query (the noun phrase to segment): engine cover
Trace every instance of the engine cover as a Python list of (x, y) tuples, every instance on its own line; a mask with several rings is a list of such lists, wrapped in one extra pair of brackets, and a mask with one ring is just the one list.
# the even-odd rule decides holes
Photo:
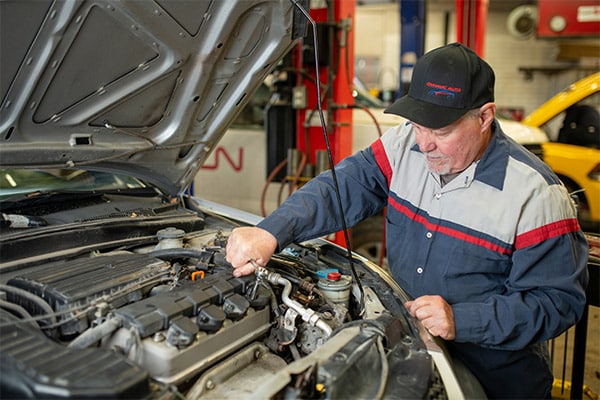
[[(10, 279), (8, 285), (23, 289), (44, 299), (58, 315), (58, 322), (62, 322), (60, 329), (62, 335), (71, 335), (83, 332), (89, 325), (88, 319), (85, 315), (75, 316), (74, 312), (84, 309), (94, 301), (98, 301), (104, 296), (110, 296), (110, 304), (113, 309), (143, 298), (162, 276), (168, 276), (170, 272), (168, 262), (146, 255), (129, 253), (118, 254), (49, 263), (39, 267), (23, 275)], [(9, 298), (23, 305), (28, 309), (35, 309), (35, 304), (28, 304), (27, 298), (20, 298), (18, 294), (8, 292)]]

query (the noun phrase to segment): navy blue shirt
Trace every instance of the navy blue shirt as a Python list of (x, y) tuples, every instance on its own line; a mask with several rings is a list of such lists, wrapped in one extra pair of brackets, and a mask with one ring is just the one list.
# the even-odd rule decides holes
[[(452, 306), (456, 329), (455, 347), (506, 351), (520, 351), (543, 363), (538, 347), (531, 346), (557, 336), (575, 323), (584, 312), (588, 246), (577, 220), (575, 207), (564, 186), (545, 163), (503, 133), (496, 122), (492, 140), (481, 159), (471, 165), (444, 186), (438, 175), (429, 171), (424, 156), (416, 145), (410, 122), (388, 131), (368, 148), (345, 159), (335, 167), (348, 226), (377, 213), (387, 206), (386, 247), (391, 273), (407, 293), (415, 298), (424, 295), (440, 295)], [(277, 237), (280, 246), (336, 232), (341, 226), (331, 173), (326, 172), (308, 183), (258, 225)], [(550, 367), (546, 365), (543, 369), (547, 375)], [(499, 363), (509, 362), (502, 356)]]

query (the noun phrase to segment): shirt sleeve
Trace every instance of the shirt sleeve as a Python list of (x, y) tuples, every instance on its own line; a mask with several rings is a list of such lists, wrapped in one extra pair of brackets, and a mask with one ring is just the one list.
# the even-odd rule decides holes
[(335, 168), (335, 175), (340, 198), (338, 202), (336, 183), (331, 170), (326, 171), (310, 181), (286, 200), (280, 207), (260, 222), (258, 226), (268, 231), (277, 238), (280, 249), (295, 241), (302, 241), (319, 237), (339, 231), (343, 228), (340, 207), (342, 207), (347, 227), (351, 227), (365, 218), (376, 214), (382, 210), (386, 204), (388, 189), (386, 177), (376, 161), (372, 146), (344, 159)]
[[(578, 223), (574, 220), (570, 222), (564, 221), (562, 230), (567, 232), (547, 230), (542, 236), (546, 237), (524, 247), (516, 249), (512, 257), (511, 271), (505, 283), (505, 293), (492, 294), (486, 301), (479, 303), (462, 302), (453, 305), (457, 342), (473, 342), (485, 347), (509, 350), (521, 349), (533, 342), (541, 342), (557, 336), (581, 319), (585, 305), (585, 291), (588, 281), (587, 260), (589, 247), (584, 235), (578, 228)], [(572, 223), (575, 228), (569, 228)]]

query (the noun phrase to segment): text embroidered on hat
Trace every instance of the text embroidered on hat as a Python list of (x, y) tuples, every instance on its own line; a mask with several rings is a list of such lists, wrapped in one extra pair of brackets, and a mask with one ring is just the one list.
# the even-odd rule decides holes
[(428, 93), (429, 95), (438, 96), (444, 96), (448, 98), (454, 98), (458, 94), (462, 92), (462, 88), (458, 87), (449, 87), (446, 85), (437, 84), (430, 81), (426, 82), (426, 86), (432, 88)]

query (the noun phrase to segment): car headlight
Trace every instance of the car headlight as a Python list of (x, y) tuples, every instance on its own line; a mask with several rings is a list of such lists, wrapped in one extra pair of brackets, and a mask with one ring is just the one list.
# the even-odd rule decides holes
[(593, 180), (600, 181), (600, 163), (598, 164), (596, 164), (594, 168), (588, 173), (588, 177)]

